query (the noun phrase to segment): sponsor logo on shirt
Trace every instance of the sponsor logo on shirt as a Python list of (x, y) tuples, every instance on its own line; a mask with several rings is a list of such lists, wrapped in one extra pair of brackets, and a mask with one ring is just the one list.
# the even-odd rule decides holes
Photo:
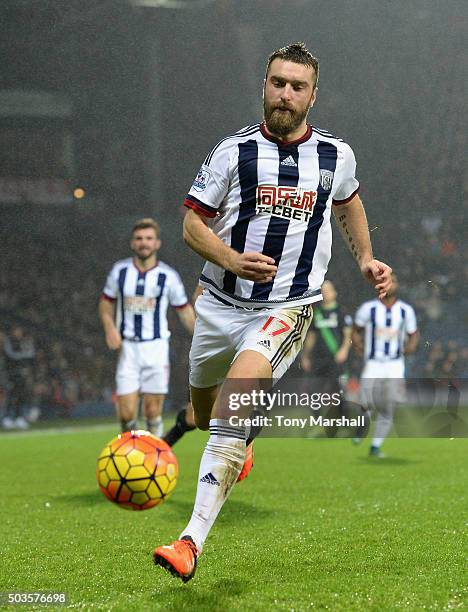
[(266, 214), (307, 223), (312, 215), (316, 199), (317, 193), (311, 190), (307, 191), (299, 187), (266, 185), (259, 185), (256, 191), (256, 211), (257, 215)]
[(144, 314), (149, 312), (153, 313), (155, 309), (156, 305), (156, 298), (152, 297), (140, 296), (126, 296), (124, 299), (124, 308), (126, 312), (134, 314)]

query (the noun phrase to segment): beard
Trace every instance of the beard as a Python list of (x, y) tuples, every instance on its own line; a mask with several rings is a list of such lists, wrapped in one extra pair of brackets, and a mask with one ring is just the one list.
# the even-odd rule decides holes
[[(282, 137), (286, 136), (297, 129), (308, 115), (309, 110), (309, 106), (301, 110), (295, 110), (289, 107), (280, 105), (279, 103), (269, 105), (264, 99), (264, 117), (267, 128), (271, 133)], [(279, 109), (287, 109), (285, 110), (277, 110)]]
[(145, 250), (140, 250), (132, 249), (134, 254), (137, 259), (143, 262), (150, 258), (154, 255), (156, 251), (154, 250), (148, 249), (150, 250), (143, 249)]

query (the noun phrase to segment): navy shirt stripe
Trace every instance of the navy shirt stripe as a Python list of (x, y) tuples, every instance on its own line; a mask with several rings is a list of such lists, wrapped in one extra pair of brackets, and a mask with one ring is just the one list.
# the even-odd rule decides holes
[[(401, 350), (402, 334), (401, 329), (398, 335), (398, 343), (397, 347), (396, 358), (399, 358), (401, 355)], [(401, 317), (402, 324), (401, 325), (402, 329), (405, 328), (406, 311), (401, 305), (400, 309)]]
[[(391, 327), (392, 319), (392, 310), (387, 308), (386, 315), (386, 327)], [(390, 343), (389, 341), (385, 341), (384, 346), (384, 353), (385, 355), (389, 355), (390, 349)]]
[[(239, 180), (241, 191), (241, 201), (237, 220), (231, 231), (231, 247), (240, 253), (244, 252), (245, 245), (248, 226), (251, 218), (256, 215), (256, 191), (258, 183), (258, 174), (257, 170), (258, 158), (258, 143), (254, 139), (238, 145), (239, 154), (238, 163)], [(225, 272), (223, 284), (223, 290), (234, 295), (237, 276), (229, 271)]]
[(154, 313), (154, 339), (160, 338), (160, 301), (163, 294), (165, 282), (167, 277), (167, 275), (163, 273), (159, 273), (157, 284), (160, 289), (159, 294), (157, 298), (156, 305)]
[(118, 280), (118, 284), (120, 295), (121, 318), (120, 329), (120, 333), (121, 337), (124, 337), (125, 320), (124, 305), (124, 288), (125, 280), (127, 272), (127, 267), (125, 267), (120, 270)]
[[(266, 255), (272, 257), (275, 261), (275, 265), (278, 266), (281, 258), (290, 222), (289, 219), (285, 219), (272, 215), (270, 219), (262, 252)], [(285, 186), (297, 187), (299, 180), (298, 161), (299, 163), (299, 151), (297, 145), (278, 145), (279, 160), (278, 175), (278, 185)], [(263, 300), (267, 300), (273, 287), (274, 279), (268, 283), (255, 283), (252, 290), (251, 299)], [(286, 159), (291, 157), (294, 161), (296, 165), (286, 165), (281, 163)]]
[[(135, 295), (144, 295), (146, 275), (145, 272), (139, 271), (137, 280), (137, 284), (135, 292)], [(142, 338), (142, 314), (134, 314), (134, 334), (135, 338)]]
[(376, 332), (376, 306), (372, 307), (370, 312), (371, 324), (371, 348), (369, 356), (369, 359), (373, 359), (375, 356), (375, 352)]
[[(295, 275), (289, 293), (288, 297), (299, 297), (305, 293), (309, 288), (309, 283), (308, 278), (312, 268), (313, 262), (313, 258), (317, 244), (319, 231), (323, 222), (323, 216), (326, 209), (326, 203), (330, 195), (331, 185), (329, 189), (325, 190), (319, 182), (317, 189), (317, 197), (313, 213), (308, 222), (308, 226), (304, 238), (303, 247), (296, 266)], [(336, 168), (337, 156), (337, 148), (330, 143), (319, 141), (317, 146), (319, 166), (319, 169), (334, 172)]]

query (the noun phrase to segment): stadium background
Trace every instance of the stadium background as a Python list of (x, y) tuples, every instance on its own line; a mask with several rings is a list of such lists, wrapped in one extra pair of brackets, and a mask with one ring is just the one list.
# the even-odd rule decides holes
[[(201, 2), (161, 1), (151, 8), (118, 0), (97, 3), (86, 0), (33, 2), (6, 0), (0, 6), (0, 49), (3, 58), (0, 87), (0, 187), (1, 229), (0, 331), (5, 338), (14, 323), (22, 325), (34, 342), (35, 354), (26, 378), (32, 397), (30, 404), (39, 406), (43, 417), (66, 417), (110, 412), (115, 358), (106, 348), (97, 315), (97, 303), (108, 269), (114, 260), (128, 255), (129, 227), (139, 216), (154, 216), (163, 228), (162, 258), (181, 272), (189, 294), (195, 287), (202, 262), (182, 244), (182, 200), (205, 154), (221, 137), (261, 118), (261, 85), (267, 54), (285, 43), (303, 39), (321, 63), (318, 99), (309, 121), (349, 141), (356, 153), (362, 198), (366, 204), (376, 255), (392, 265), (400, 277), (401, 295), (416, 307), (422, 335), (420, 349), (409, 365), (413, 376), (468, 377), (468, 266), (464, 252), (467, 238), (464, 100), (467, 64), (464, 44), (463, 3), (419, 0), (384, 3), (367, 0), (350, 2), (251, 0)], [(371, 295), (337, 235), (329, 276), (336, 284), (341, 302), (349, 312)], [(185, 398), (189, 340), (173, 317), (172, 391), (168, 408), (177, 407)], [(7, 405), (9, 380), (4, 353), (0, 351), (0, 416)]]

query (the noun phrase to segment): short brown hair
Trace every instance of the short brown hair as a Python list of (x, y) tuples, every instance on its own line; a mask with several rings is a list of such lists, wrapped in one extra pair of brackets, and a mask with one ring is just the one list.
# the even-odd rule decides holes
[(155, 230), (156, 236), (158, 239), (160, 236), (160, 228), (158, 224), (154, 219), (150, 218), (144, 218), (137, 220), (132, 229), (132, 236), (138, 230), (151, 228)]
[(265, 78), (266, 80), (269, 68), (274, 59), (278, 58), (285, 61), (288, 61), (314, 68), (315, 74), (315, 79), (314, 90), (317, 85), (319, 74), (319, 62), (308, 50), (303, 42), (296, 42), (281, 48), (275, 51), (269, 56), (266, 69)]

